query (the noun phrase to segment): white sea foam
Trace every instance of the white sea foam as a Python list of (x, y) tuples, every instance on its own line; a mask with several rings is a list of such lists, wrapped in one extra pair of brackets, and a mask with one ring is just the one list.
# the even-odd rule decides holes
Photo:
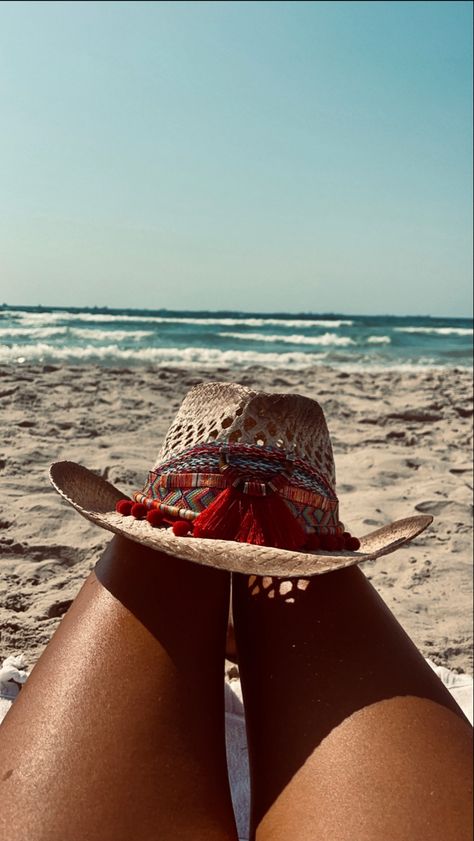
[(219, 332), (218, 336), (245, 341), (249, 341), (273, 343), (281, 343), (297, 345), (324, 346), (347, 346), (355, 344), (354, 340), (349, 337), (338, 336), (332, 333), (326, 333), (320, 336), (312, 337), (298, 335), (291, 335), (287, 336), (275, 334), (271, 335), (260, 333), (247, 333)]
[(415, 333), (423, 334), (446, 335), (468, 336), (473, 335), (473, 328), (447, 327), (430, 327), (415, 326), (411, 327), (395, 327), (394, 330), (398, 332), (417, 334)]
[(70, 328), (65, 327), (16, 327), (0, 328), (0, 340), (22, 338), (35, 339), (39, 340), (67, 336), (73, 338), (90, 340), (103, 341), (113, 340), (117, 342), (130, 341), (138, 341), (150, 336), (154, 336), (154, 331), (140, 330), (136, 331), (130, 330), (102, 330), (95, 328)]
[(0, 328), (0, 340), (14, 338), (24, 338), (41, 339), (57, 337), (66, 335), (67, 327), (30, 327), (9, 327), (7, 328)]
[(66, 321), (72, 318), (74, 314), (60, 311), (56, 312), (48, 312), (50, 311), (36, 313), (20, 310), (1, 310), (0, 315), (3, 319), (10, 319), (20, 320), (22, 324), (34, 326), (46, 323), (48, 324), (60, 321)]
[(153, 330), (139, 330), (135, 331), (131, 330), (102, 330), (95, 328), (70, 328), (69, 333), (72, 337), (83, 339), (101, 341), (113, 340), (117, 342), (130, 341), (139, 341), (147, 337), (155, 335)]
[(387, 336), (369, 336), (366, 340), (368, 344), (390, 344), (391, 342), (391, 338)]
[(119, 323), (123, 322), (165, 324), (182, 324), (202, 326), (239, 326), (262, 327), (269, 325), (297, 328), (302, 327), (331, 327), (335, 329), (341, 326), (352, 326), (354, 321), (343, 319), (291, 319), (240, 317), (208, 317), (204, 318), (183, 316), (122, 315), (118, 314), (81, 312), (77, 313), (63, 311), (34, 313), (9, 310), (2, 314), (20, 319), (23, 325), (43, 323), (51, 324), (52, 323), (72, 321), (81, 321), (95, 323)]
[(218, 366), (245, 367), (256, 365), (275, 368), (304, 368), (317, 364), (326, 357), (326, 353), (314, 354), (296, 352), (282, 353), (266, 353), (247, 351), (225, 351), (207, 348), (157, 348), (123, 349), (117, 345), (70, 347), (58, 347), (42, 343), (34, 345), (19, 345), (12, 347), (0, 347), (0, 363), (18, 363), (55, 362), (72, 363), (77, 362), (102, 364), (127, 363), (155, 364), (159, 366), (214, 368)]
[(127, 350), (115, 346), (64, 348), (44, 344), (40, 345), (20, 345), (8, 348), (0, 346), (0, 364), (12, 363), (27, 364), (54, 362), (61, 364), (87, 363), (92, 364), (125, 364), (154, 365), (158, 367), (213, 369), (217, 367), (242, 368), (256, 366), (274, 369), (300, 370), (315, 366), (336, 364), (338, 369), (350, 372), (360, 372), (362, 362), (364, 368), (381, 373), (388, 371), (408, 371), (415, 372), (420, 369), (446, 370), (446, 366), (437, 364), (433, 358), (425, 357), (402, 362), (398, 360), (385, 364), (366, 358), (351, 362), (347, 360), (336, 361), (329, 352), (313, 353), (266, 353), (246, 351), (222, 351), (215, 349), (198, 348), (190, 349), (175, 348), (161, 349), (155, 348)]

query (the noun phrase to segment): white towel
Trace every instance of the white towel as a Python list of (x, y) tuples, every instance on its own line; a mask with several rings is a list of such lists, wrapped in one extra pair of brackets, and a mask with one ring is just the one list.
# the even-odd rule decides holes
[[(226, 738), (228, 769), (233, 803), (239, 837), (240, 841), (248, 841), (250, 801), (249, 770), (244, 713), (240, 680), (237, 678), (225, 679)], [(20, 690), (16, 684), (24, 683), (28, 675), (25, 669), (26, 664), (22, 655), (12, 655), (5, 660), (0, 671), (0, 723)], [(426, 660), (447, 687), (472, 725), (473, 717), (473, 677), (466, 674), (458, 674)]]
[(428, 659), (426, 661), (435, 672), (443, 683), (448, 689), (461, 709), (472, 725), (473, 723), (473, 676), (463, 673), (459, 674), (448, 669), (442, 666), (438, 666)]
[(28, 676), (26, 669), (26, 661), (24, 655), (11, 655), (5, 659), (0, 670), (0, 722), (2, 721), (13, 701), (16, 697), (19, 691), (18, 684), (23, 684), (26, 680)]

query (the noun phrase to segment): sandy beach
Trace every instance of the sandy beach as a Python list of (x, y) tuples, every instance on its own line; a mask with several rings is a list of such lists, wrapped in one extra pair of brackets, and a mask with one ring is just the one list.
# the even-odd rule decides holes
[(472, 576), (472, 394), (471, 371), (462, 369), (375, 372), (367, 369), (354, 373), (320, 367), (298, 372), (252, 368), (240, 373), (226, 368), (208, 371), (173, 369), (30, 366), (0, 367), (1, 428), (0, 433), (0, 618), (1, 632), (0, 657), (24, 651), (29, 667), (33, 666), (111, 536), (75, 514), (52, 489), (47, 478), (49, 463), (66, 458), (90, 467), (127, 493), (142, 486), (170, 422), (188, 388), (203, 380), (237, 380), (259, 390), (295, 392), (317, 398), (325, 410), (333, 441), (341, 517), (353, 534), (362, 535), (394, 519), (418, 512), (434, 515), (434, 524), (410, 546), (362, 566), (365, 573), (425, 656), (454, 670), (472, 672), (471, 580)]

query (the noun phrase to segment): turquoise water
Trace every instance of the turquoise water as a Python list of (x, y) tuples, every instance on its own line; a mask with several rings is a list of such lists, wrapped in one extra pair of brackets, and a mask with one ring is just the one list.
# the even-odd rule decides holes
[(25, 308), (1, 307), (0, 312), (0, 364), (48, 363), (61, 364), (141, 365), (206, 368), (263, 366), (273, 368), (299, 369), (315, 365), (396, 367), (417, 366), (472, 366), (473, 319), (448, 319), (424, 317), (409, 317), (256, 313), (167, 311), (163, 310)]

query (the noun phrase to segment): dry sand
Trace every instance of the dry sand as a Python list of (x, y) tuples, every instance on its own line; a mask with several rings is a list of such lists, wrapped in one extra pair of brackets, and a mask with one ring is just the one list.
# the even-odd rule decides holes
[(1, 628), (0, 657), (23, 651), (32, 667), (111, 536), (77, 515), (52, 489), (46, 476), (50, 462), (63, 459), (76, 460), (101, 474), (126, 493), (141, 487), (171, 420), (188, 388), (203, 380), (236, 380), (260, 390), (298, 392), (318, 399), (325, 410), (333, 439), (341, 517), (354, 534), (363, 534), (414, 511), (435, 515), (434, 525), (408, 547), (363, 566), (364, 571), (425, 656), (452, 669), (472, 672), (471, 580), (472, 560), (471, 529), (472, 507), (472, 392), (471, 371), (461, 370), (377, 373), (364, 370), (351, 374), (323, 367), (302, 372), (274, 372), (259, 368), (236, 373), (224, 368), (211, 372), (155, 369), (106, 369), (95, 367), (22, 366), (0, 368), (1, 427), (0, 432), (0, 624)]

